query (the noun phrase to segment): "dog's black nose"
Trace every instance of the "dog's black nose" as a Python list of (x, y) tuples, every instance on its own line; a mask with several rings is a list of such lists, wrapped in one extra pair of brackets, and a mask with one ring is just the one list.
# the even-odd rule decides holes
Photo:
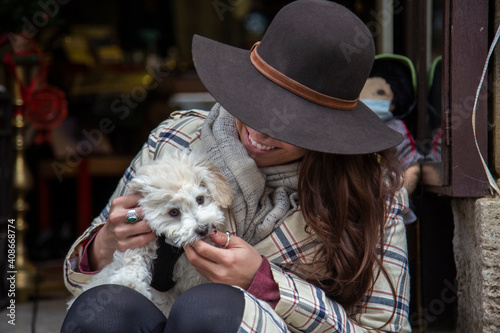
[(196, 230), (196, 232), (199, 236), (204, 237), (208, 235), (209, 231), (209, 226), (207, 225), (202, 225), (204, 226), (199, 226)]

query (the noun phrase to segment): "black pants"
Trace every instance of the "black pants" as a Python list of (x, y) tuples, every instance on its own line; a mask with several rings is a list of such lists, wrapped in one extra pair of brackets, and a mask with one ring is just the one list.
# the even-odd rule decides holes
[(141, 294), (127, 287), (116, 285), (104, 285), (93, 288), (81, 294), (75, 301), (69, 310), (60, 331), (65, 333), (74, 332), (104, 332), (108, 333), (115, 332), (207, 332), (238, 332), (244, 311), (244, 296), (241, 290), (227, 285), (210, 283), (194, 287), (180, 296), (175, 303), (170, 313), (168, 320), (154, 304)]

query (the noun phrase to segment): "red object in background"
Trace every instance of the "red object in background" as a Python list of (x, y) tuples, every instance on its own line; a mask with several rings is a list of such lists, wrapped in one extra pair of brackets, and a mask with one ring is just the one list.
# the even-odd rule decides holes
[[(42, 52), (34, 40), (21, 34), (5, 34), (0, 37), (0, 46), (7, 43), (10, 43), (12, 50), (4, 56), (3, 61), (9, 70), (19, 88), (24, 106), (19, 112), (23, 112), (27, 118), (38, 131), (35, 141), (36, 144), (41, 144), (46, 141), (50, 142), (50, 135), (51, 131), (61, 124), (67, 115), (67, 103), (64, 92), (57, 88), (48, 84), (46, 79), (47, 73), (47, 66)], [(16, 69), (21, 63), (40, 64), (40, 69), (26, 84), (23, 77), (19, 77)]]
[[(40, 131), (36, 138), (36, 143), (40, 144), (49, 139), (48, 133), (60, 125), (67, 115), (67, 103), (64, 92), (57, 88), (48, 84), (45, 84), (32, 92), (28, 97), (28, 99), (25, 104), (25, 115), (35, 128)], [(44, 132), (46, 136), (42, 136)]]

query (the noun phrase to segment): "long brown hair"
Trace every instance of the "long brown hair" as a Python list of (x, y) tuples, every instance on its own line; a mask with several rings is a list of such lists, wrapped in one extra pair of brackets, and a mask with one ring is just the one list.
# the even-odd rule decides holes
[[(317, 268), (306, 278), (312, 283), (324, 290), (328, 296), (347, 308), (353, 307), (361, 302), (378, 277), (375, 273), (377, 266), (387, 279), (387, 273), (382, 265), (383, 253), (381, 258), (377, 245), (382, 245), (384, 240), (384, 227), (386, 219), (386, 198), (392, 198), (396, 190), (402, 186), (401, 175), (401, 167), (393, 152), (389, 150), (377, 154), (357, 155), (335, 155), (310, 151), (303, 157), (299, 178), (299, 203), (309, 230), (314, 232), (319, 238), (321, 243), (320, 250), (316, 253), (315, 262)], [(393, 295), (396, 296), (391, 282)]]

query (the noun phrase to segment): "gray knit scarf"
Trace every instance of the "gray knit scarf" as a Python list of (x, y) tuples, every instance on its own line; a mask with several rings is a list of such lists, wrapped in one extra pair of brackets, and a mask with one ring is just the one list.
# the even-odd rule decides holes
[(217, 166), (221, 172), (233, 186), (234, 199), (230, 209), (235, 219), (237, 235), (252, 245), (256, 244), (274, 231), (292, 211), (297, 208), (297, 191), (299, 162), (279, 166), (257, 167), (255, 162), (248, 154), (240, 140), (235, 123), (235, 118), (222, 108), (219, 104), (215, 104), (203, 125), (201, 135), (203, 150), (209, 160)]

